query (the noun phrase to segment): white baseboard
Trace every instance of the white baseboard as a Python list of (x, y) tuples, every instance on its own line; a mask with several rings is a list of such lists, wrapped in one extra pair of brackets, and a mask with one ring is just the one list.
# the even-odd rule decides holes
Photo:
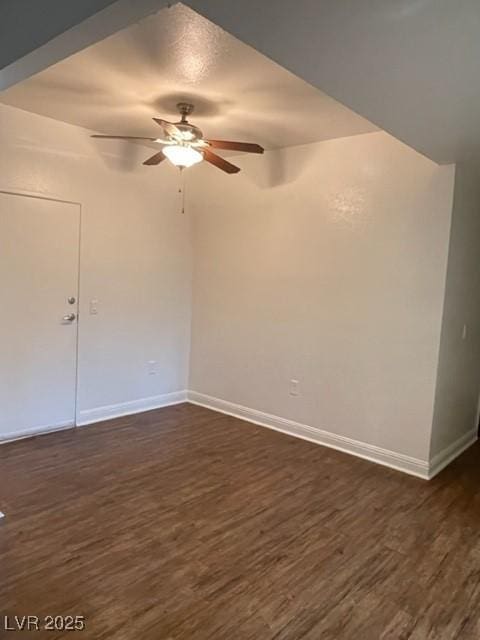
[[(102, 421), (186, 402), (202, 406), (262, 426), (374, 462), (423, 479), (431, 479), (474, 443), (478, 437), (476, 428), (465, 434), (432, 458), (430, 462), (385, 449), (284, 418), (263, 412), (194, 391), (182, 390), (127, 402), (104, 406), (79, 412), (77, 425), (82, 426)], [(38, 435), (71, 428), (75, 426), (73, 421), (8, 433), (0, 434), (0, 444)]]
[(193, 391), (188, 391), (188, 401), (192, 403), (211, 409), (266, 427), (362, 458), (406, 473), (424, 479), (430, 479), (429, 462), (395, 452), (319, 429), (277, 416), (266, 413)]
[(477, 441), (478, 437), (477, 427), (476, 427), (463, 435), (450, 445), (445, 448), (433, 457), (430, 462), (429, 469), (429, 479), (434, 477)]
[(112, 405), (103, 406), (91, 409), (80, 411), (77, 418), (77, 426), (83, 426), (102, 421), (155, 409), (181, 403), (187, 401), (187, 390), (173, 392)]
[(4, 433), (0, 434), (0, 444), (6, 444), (6, 443), (39, 435), (71, 428), (75, 427), (74, 421), (68, 421), (54, 424), (52, 425), (44, 425), (27, 429), (11, 432)]

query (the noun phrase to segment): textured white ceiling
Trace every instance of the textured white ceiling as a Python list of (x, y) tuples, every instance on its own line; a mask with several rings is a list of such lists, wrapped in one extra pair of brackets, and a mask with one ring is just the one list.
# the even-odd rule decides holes
[(175, 104), (180, 100), (189, 100), (195, 104), (195, 112), (190, 119), (201, 128), (207, 137), (259, 142), (267, 148), (275, 148), (376, 131), (375, 126), (185, 6), (179, 4), (158, 13), (76, 54), (3, 92), (0, 96), (1, 102), (106, 134), (154, 136), (161, 132), (151, 119), (154, 115), (176, 120)]

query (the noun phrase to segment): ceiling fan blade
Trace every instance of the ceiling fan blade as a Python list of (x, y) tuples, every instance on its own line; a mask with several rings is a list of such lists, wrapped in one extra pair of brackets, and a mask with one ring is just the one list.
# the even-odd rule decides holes
[(157, 165), (164, 160), (165, 160), (165, 156), (162, 151), (160, 151), (149, 158), (143, 162), (144, 165), (148, 165), (149, 166), (153, 165)]
[(177, 128), (175, 124), (159, 118), (153, 118), (154, 121), (161, 126), (168, 135), (174, 138), (180, 138), (181, 140), (182, 135), (181, 131)]
[(114, 136), (108, 135), (94, 134), (89, 137), (95, 138), (114, 139), (140, 140), (156, 141), (157, 139), (158, 138), (149, 137), (127, 136)]
[(216, 148), (228, 150), (235, 150), (250, 153), (264, 154), (264, 148), (257, 144), (231, 141), (219, 140), (211, 140), (209, 139), (205, 141), (212, 147)]
[(238, 173), (240, 170), (240, 168), (234, 165), (207, 149), (202, 149), (202, 152), (206, 161), (212, 164), (218, 168), (230, 174)]

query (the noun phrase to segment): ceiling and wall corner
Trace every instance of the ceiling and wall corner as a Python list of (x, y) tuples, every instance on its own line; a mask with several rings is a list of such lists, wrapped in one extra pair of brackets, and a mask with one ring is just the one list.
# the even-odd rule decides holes
[(479, 415), (480, 389), (480, 264), (479, 256), (480, 236), (480, 183), (477, 172), (467, 165), (458, 164), (456, 171), (448, 263), (443, 314), (435, 404), (431, 443), (431, 457), (435, 458), (457, 442), (463, 441), (467, 444), (477, 437)]

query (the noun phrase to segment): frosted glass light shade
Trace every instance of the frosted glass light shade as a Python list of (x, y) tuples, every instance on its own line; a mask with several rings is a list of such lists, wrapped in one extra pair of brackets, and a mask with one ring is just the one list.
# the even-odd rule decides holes
[(191, 146), (181, 145), (169, 145), (163, 148), (163, 153), (175, 166), (182, 167), (189, 167), (203, 160), (203, 155)]

